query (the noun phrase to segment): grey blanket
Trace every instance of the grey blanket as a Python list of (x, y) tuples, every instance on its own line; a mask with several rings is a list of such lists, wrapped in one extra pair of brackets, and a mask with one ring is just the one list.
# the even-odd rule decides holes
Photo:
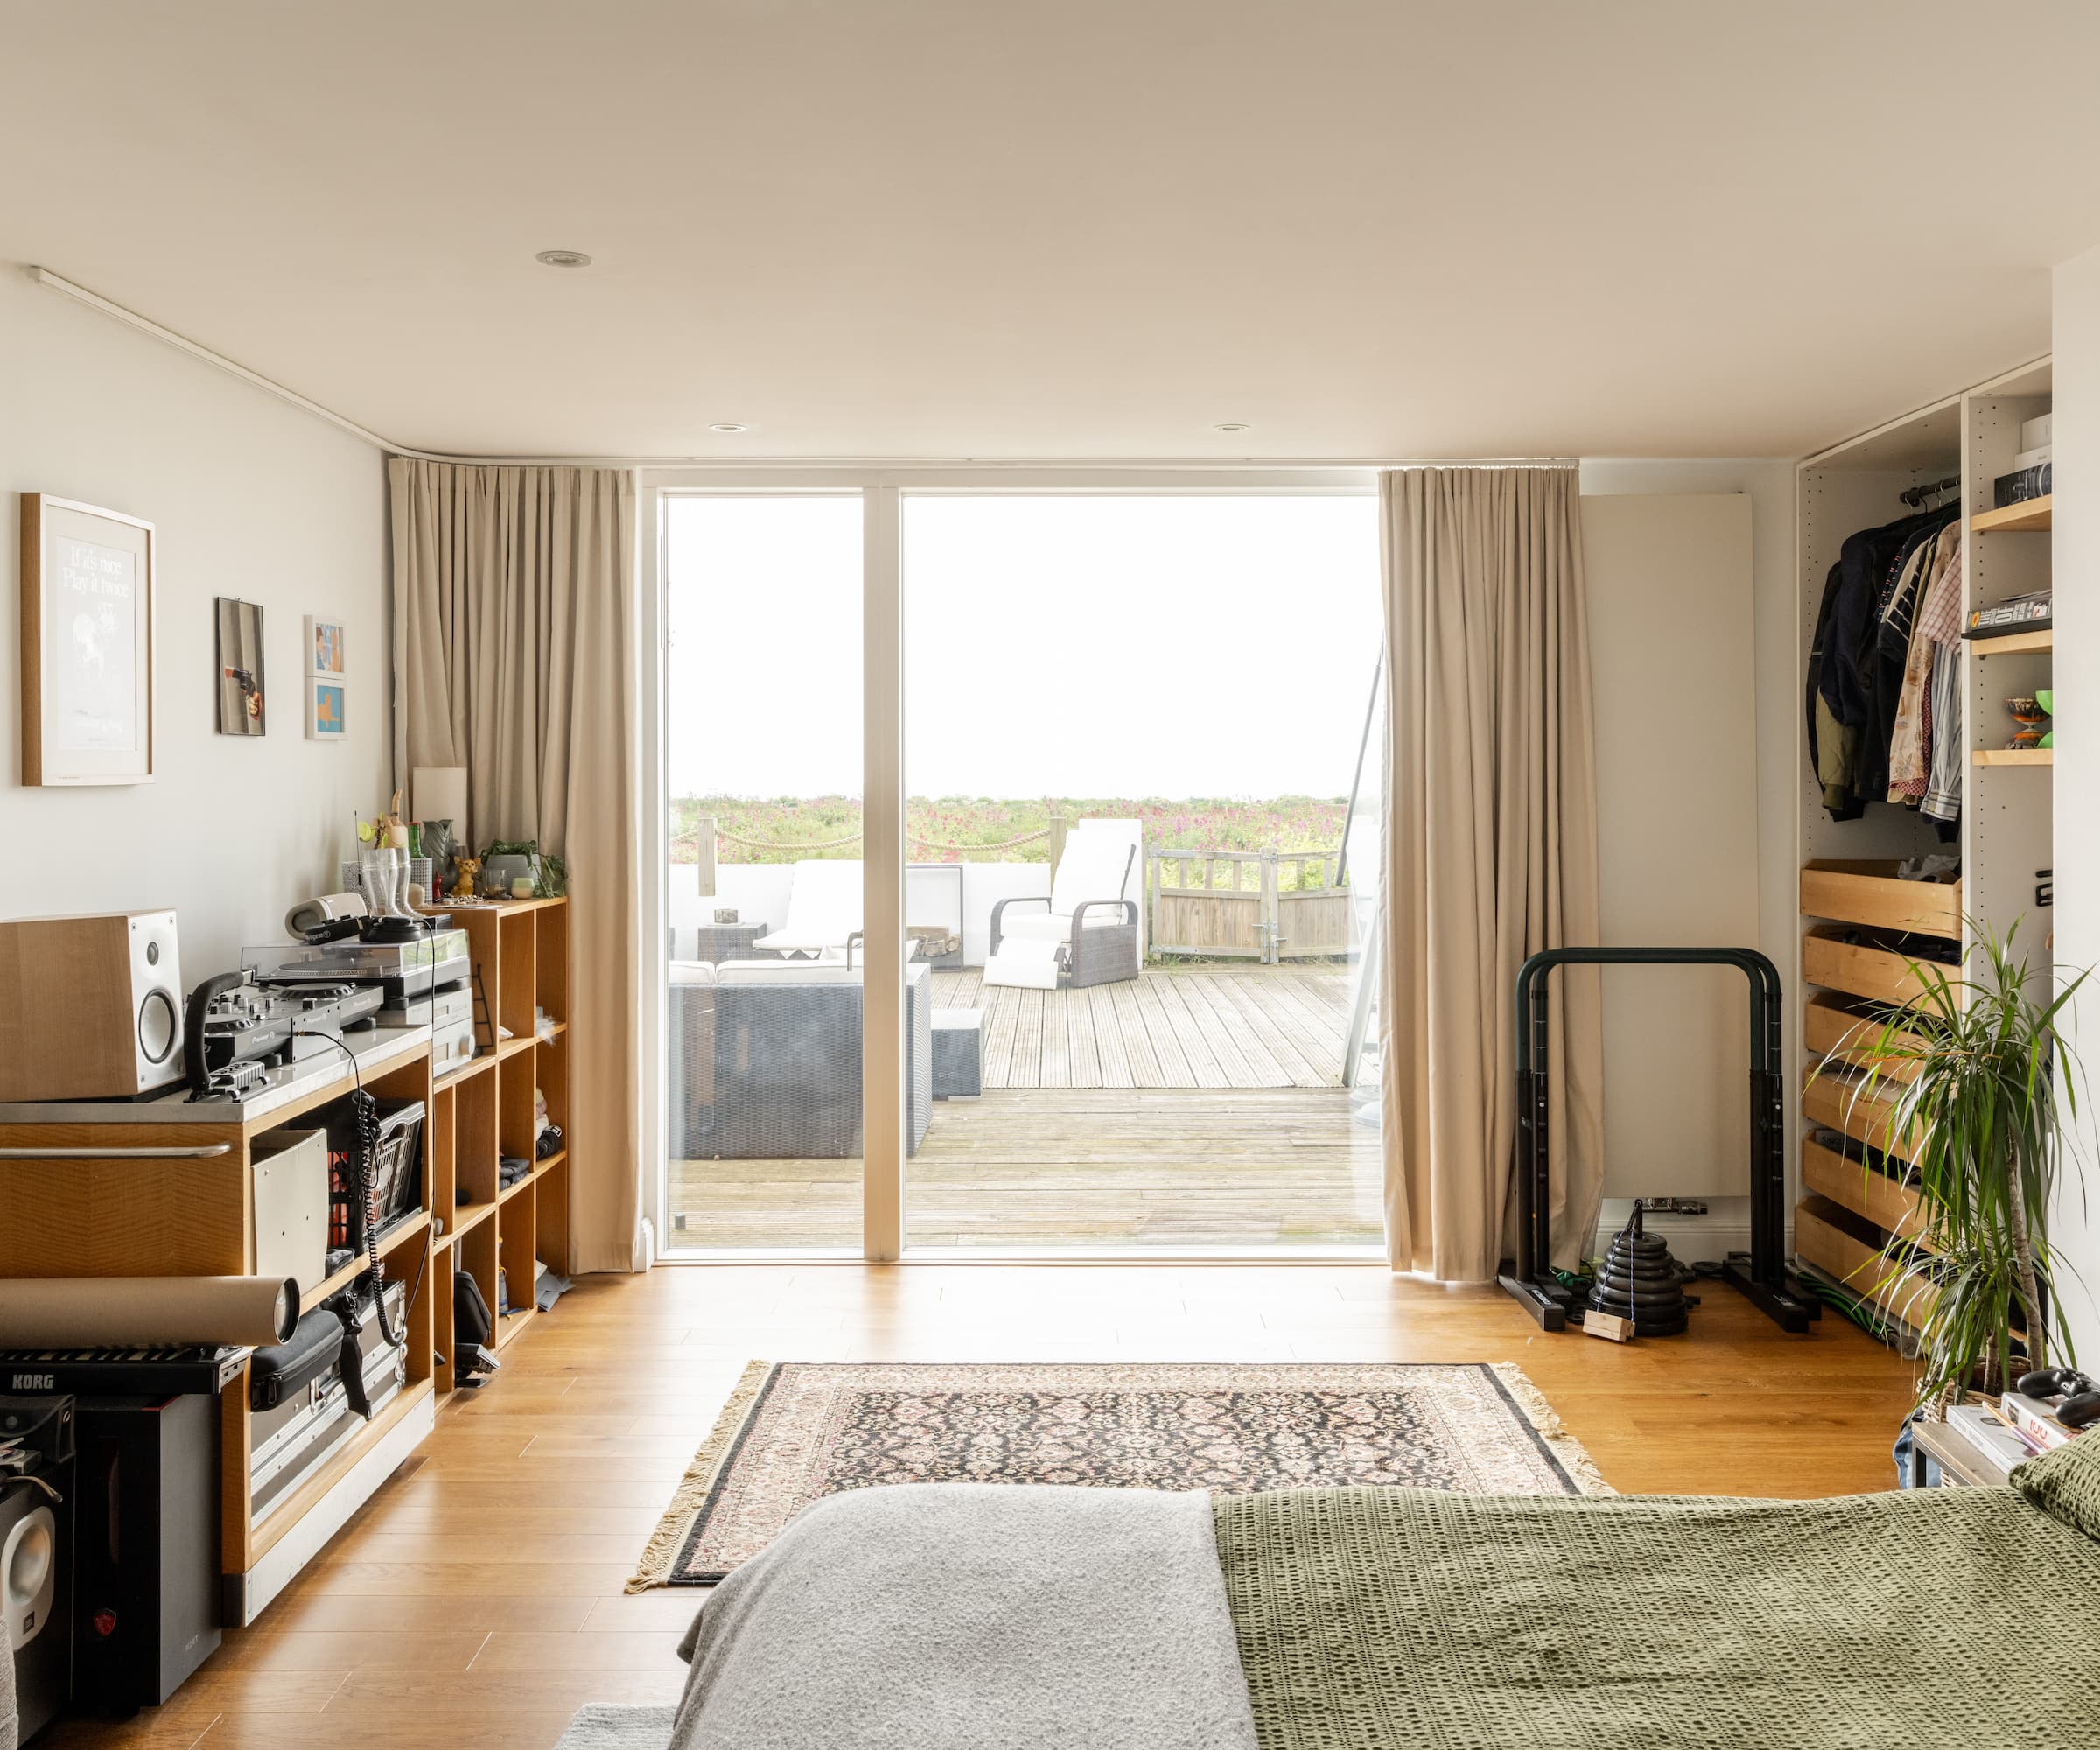
[(890, 1486), (835, 1494), (808, 1507), (766, 1550), (719, 1583), (680, 1647), (692, 1667), (670, 1742), (678, 1750), (1255, 1750), (1255, 1735), (1217, 1553), (1211, 1503), (1207, 1494), (1011, 1485)]

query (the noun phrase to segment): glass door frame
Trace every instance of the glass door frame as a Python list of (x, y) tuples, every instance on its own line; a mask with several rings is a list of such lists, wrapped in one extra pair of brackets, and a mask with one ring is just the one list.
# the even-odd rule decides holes
[[(637, 481), (638, 642), (644, 652), (641, 763), (644, 794), (640, 903), (648, 942), (663, 943), (668, 920), (668, 722), (666, 672), (669, 622), (667, 499), (704, 495), (859, 495), (863, 509), (863, 1227), (861, 1260), (890, 1263), (922, 1254), (906, 1245), (904, 1047), (906, 759), (904, 708), (903, 498), (919, 494), (1366, 495), (1378, 491), (1374, 468), (1124, 462), (971, 464), (928, 460), (866, 464), (704, 464), (640, 470)], [(668, 1114), (668, 976), (665, 956), (651, 953), (641, 976), (642, 1155), (656, 1181), (643, 1207), (654, 1211), (659, 1256), (670, 1230)], [(690, 1249), (677, 1256), (711, 1263), (844, 1258), (840, 1251)], [(1105, 1250), (1089, 1262), (1157, 1261), (1152, 1256)], [(1263, 1251), (1237, 1253), (1241, 1261), (1264, 1261)]]

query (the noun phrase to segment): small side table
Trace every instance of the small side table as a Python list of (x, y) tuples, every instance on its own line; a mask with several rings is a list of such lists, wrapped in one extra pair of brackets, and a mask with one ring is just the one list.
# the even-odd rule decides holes
[(695, 960), (719, 964), (726, 962), (760, 959), (752, 944), (768, 932), (769, 926), (762, 920), (726, 923), (702, 922), (696, 927)]

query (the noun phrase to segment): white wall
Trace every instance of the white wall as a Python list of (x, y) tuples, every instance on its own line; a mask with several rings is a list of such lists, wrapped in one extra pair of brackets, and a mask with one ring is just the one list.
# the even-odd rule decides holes
[[(1736, 494), (1588, 494), (1581, 501), (1595, 704), (1600, 936), (1606, 945), (1756, 946), (1758, 933), (1751, 516), (1747, 498)], [(1606, 1194), (1744, 1198), (1748, 1193), (1748, 986), (1735, 968), (1620, 968), (1602, 974)]]
[[(1790, 965), (1797, 910), (1792, 834), (1797, 788), (1793, 771), (1792, 715), (1799, 692), (1795, 649), (1793, 466), (1782, 459), (1656, 460), (1602, 458), (1580, 464), (1580, 486), (1584, 496), (1740, 494), (1747, 500), (1751, 551), (1750, 603), (1704, 602), (1693, 607), (1725, 615), (1736, 634), (1750, 637), (1754, 794), (1739, 794), (1732, 822), (1736, 846), (1754, 845), (1754, 927), (1746, 944), (1758, 947), (1784, 970)], [(1707, 1221), (1660, 1222), (1682, 1256), (1710, 1256), (1749, 1244), (1747, 1197), (1714, 1194), (1703, 1162), (1692, 1163), (1683, 1194), (1710, 1196), (1712, 1213)], [(1649, 639), (1627, 637), (1592, 650), (1593, 682), (1601, 705), (1607, 694), (1638, 696), (1655, 663), (1674, 645), (1668, 626), (1656, 626)], [(1684, 799), (1659, 794), (1632, 825), (1653, 824), (1657, 842), (1666, 844), (1684, 831)], [(1624, 1088), (1606, 1088), (1607, 1153), (1614, 1126), (1628, 1123)], [(1614, 1197), (1606, 1206), (1601, 1225), (1609, 1229), (1626, 1220), (1626, 1207)], [(1727, 676), (1723, 692), (1741, 710), (1743, 670)], [(1745, 899), (1739, 886), (1725, 897), (1728, 917), (1742, 916)], [(1737, 1143), (1727, 1163), (1740, 1182), (1744, 1143)], [(1650, 1181), (1637, 1187), (1646, 1194), (1663, 1194), (1671, 1187)]]
[[(0, 491), (5, 492), (0, 657), (0, 917), (172, 906), (178, 910), (185, 984), (237, 965), (242, 943), (279, 940), (284, 912), (295, 899), (335, 887), (332, 872), (354, 811), (383, 805), (388, 774), (384, 477), (381, 455), (367, 444), (192, 358), (30, 283), (15, 264), (0, 262)], [(138, 788), (28, 788), (19, 785), (18, 493), (42, 490), (150, 520), (157, 526), (156, 780)], [(212, 599), (235, 595), (265, 608), (267, 735), (251, 741), (215, 734)], [(347, 626), (347, 738), (343, 745), (308, 742), (303, 733), (303, 614), (338, 618)]]
[[(2061, 966), (2100, 967), (2100, 760), (2093, 724), (2100, 722), (2100, 248), (2056, 268), (2054, 290), (2054, 444), (2057, 481), (2052, 542), (2055, 626), (2064, 634), (2054, 654), (2056, 761), (2053, 768), (2054, 835), (2054, 957)], [(2054, 1216), (2054, 1234), (2083, 1281), (2062, 1284), (2087, 1368), (2100, 1361), (2100, 1116), (2082, 1100), (2078, 1151), (2087, 1181), (2084, 1197), (2067, 1189)], [(2078, 1003), (2076, 1040), (2086, 1068), (2086, 1092), (2100, 1096), (2100, 988), (2088, 988)]]

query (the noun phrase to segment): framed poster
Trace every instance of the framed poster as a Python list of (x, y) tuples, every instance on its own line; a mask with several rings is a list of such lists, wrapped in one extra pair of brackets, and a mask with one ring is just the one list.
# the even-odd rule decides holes
[(141, 519), (46, 494), (25, 493), (20, 496), (20, 568), (22, 780), (25, 786), (138, 784), (153, 778), (154, 525)]
[(265, 733), (263, 611), (260, 606), (232, 598), (214, 598), (217, 732), (226, 736), (260, 737)]
[(306, 738), (324, 741), (342, 739), (346, 732), (345, 709), (345, 686), (340, 682), (332, 682), (316, 677), (307, 679)]
[(342, 624), (309, 614), (304, 620), (307, 676), (340, 681), (345, 673), (345, 629)]

